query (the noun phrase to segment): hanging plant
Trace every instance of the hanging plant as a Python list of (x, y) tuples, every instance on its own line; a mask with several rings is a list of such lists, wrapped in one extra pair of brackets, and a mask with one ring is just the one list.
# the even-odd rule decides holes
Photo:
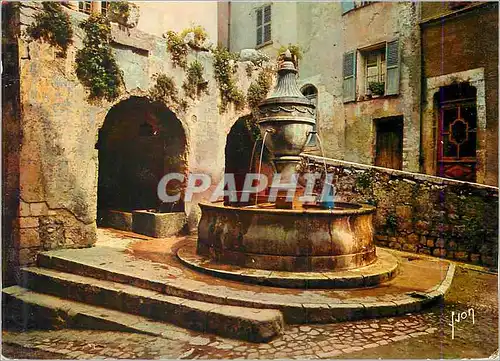
[(204, 68), (202, 64), (196, 60), (191, 63), (187, 69), (187, 77), (182, 86), (183, 89), (186, 95), (193, 99), (200, 96), (203, 92), (207, 93), (208, 82), (203, 78)]
[(42, 2), (42, 9), (34, 15), (34, 22), (27, 26), (26, 32), (28, 36), (35, 40), (41, 39), (58, 49), (57, 56), (65, 57), (69, 46), (73, 43), (73, 31), (69, 15), (64, 11), (60, 3), (56, 2)]
[(247, 103), (254, 113), (259, 103), (265, 99), (272, 85), (273, 76), (273, 72), (270, 67), (266, 67), (260, 71), (256, 80), (251, 83), (247, 91)]
[(179, 93), (173, 78), (168, 76), (165, 74), (155, 74), (154, 78), (156, 82), (154, 86), (149, 91), (149, 97), (151, 100), (160, 102), (164, 104), (175, 111), (185, 111), (187, 107), (187, 102), (179, 97)]
[(120, 87), (123, 85), (122, 74), (115, 59), (110, 46), (111, 36), (111, 30), (109, 22), (106, 18), (100, 15), (93, 15), (79, 25), (85, 32), (84, 47), (76, 52), (76, 74), (81, 83), (90, 91), (89, 99), (97, 99), (104, 98), (111, 101), (117, 98), (120, 93)]
[(231, 53), (225, 48), (221, 47), (217, 47), (214, 51), (214, 60), (213, 60), (215, 76), (219, 89), (221, 101), (219, 108), (220, 113), (224, 113), (231, 102), (237, 110), (241, 110), (245, 104), (245, 97), (242, 91), (237, 86), (235, 78), (236, 68), (235, 62), (237, 59), (237, 54)]
[(185, 69), (187, 65), (188, 48), (183, 39), (180, 35), (173, 31), (167, 31), (167, 48), (171, 55), (171, 59), (174, 66), (177, 66), (183, 69)]

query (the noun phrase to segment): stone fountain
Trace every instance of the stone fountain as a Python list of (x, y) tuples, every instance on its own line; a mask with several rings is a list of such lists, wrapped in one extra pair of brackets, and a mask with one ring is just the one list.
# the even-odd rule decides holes
[[(319, 206), (307, 207), (286, 200), (278, 193), (277, 203), (238, 207), (225, 205), (221, 203), (200, 203), (202, 214), (198, 229), (197, 256), (203, 261), (190, 262), (193, 258), (180, 252), (178, 256), (188, 264), (198, 269), (207, 271), (203, 264), (225, 265), (224, 271), (210, 272), (224, 277), (230, 275), (232, 270), (244, 275), (238, 279), (252, 281), (253, 273), (276, 271), (294, 272), (295, 277), (313, 278), (317, 274), (319, 279), (328, 273), (330, 281), (320, 285), (330, 287), (339, 286), (336, 275), (348, 270), (366, 269), (372, 277), (372, 283), (366, 273), (360, 272), (352, 277), (353, 282), (342, 286), (353, 287), (377, 284), (396, 275), (397, 263), (393, 259), (381, 266), (377, 262), (377, 253), (373, 241), (373, 229), (372, 218), (375, 208), (366, 204), (336, 203), (334, 209), (324, 209)], [(273, 93), (259, 104), (260, 118), (258, 122), (266, 147), (270, 152), (277, 171), (282, 175), (281, 184), (291, 180), (301, 159), (300, 155), (304, 148), (315, 123), (315, 106), (300, 91), (296, 82), (297, 72), (288, 51), (284, 56), (279, 68), (277, 83)], [(242, 269), (256, 270), (245, 274)]]

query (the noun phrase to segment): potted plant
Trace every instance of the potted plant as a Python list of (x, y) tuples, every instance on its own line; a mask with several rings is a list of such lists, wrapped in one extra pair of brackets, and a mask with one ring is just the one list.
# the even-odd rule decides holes
[(371, 92), (372, 97), (376, 97), (383, 96), (385, 91), (385, 83), (383, 82), (370, 82), (368, 87), (370, 92)]

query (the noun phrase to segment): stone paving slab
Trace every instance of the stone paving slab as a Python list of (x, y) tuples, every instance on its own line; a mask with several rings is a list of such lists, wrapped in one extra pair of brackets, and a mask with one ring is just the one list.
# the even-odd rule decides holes
[[(139, 240), (132, 238), (127, 233), (100, 229), (98, 242), (96, 247), (85, 249), (71, 249), (51, 251), (39, 255), (39, 262), (42, 266), (91, 277), (129, 284), (174, 296), (205, 302), (256, 308), (271, 308), (281, 310), (287, 323), (328, 322), (346, 320), (345, 314), (350, 319), (396, 315), (411, 311), (417, 311), (442, 297), (452, 279), (454, 267), (450, 262), (415, 256), (410, 259), (398, 255), (400, 266), (400, 273), (397, 277), (374, 288), (362, 289), (327, 290), (315, 289), (287, 289), (247, 284), (219, 278), (193, 271), (182, 265), (176, 256), (176, 251), (181, 247), (196, 241), (192, 238), (146, 239)], [(344, 315), (339, 317), (339, 310), (344, 310)]]
[(218, 277), (226, 278), (232, 280), (269, 286), (291, 288), (354, 288), (375, 286), (391, 279), (397, 274), (398, 264), (398, 260), (388, 251), (381, 249), (377, 249), (377, 259), (373, 264), (360, 268), (347, 271), (328, 272), (324, 271), (318, 272), (296, 272), (274, 271), (246, 268), (229, 265), (224, 265), (213, 262), (210, 258), (196, 254), (196, 245), (192, 243), (180, 248), (176, 253), (182, 263), (195, 270), (201, 272)]

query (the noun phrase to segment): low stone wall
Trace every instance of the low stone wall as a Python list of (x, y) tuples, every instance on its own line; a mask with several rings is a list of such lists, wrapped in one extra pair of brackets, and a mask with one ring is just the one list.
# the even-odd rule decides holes
[[(494, 187), (419, 174), (330, 159), (326, 159), (328, 171), (335, 174), (337, 201), (367, 203), (378, 207), (374, 218), (375, 240), (378, 245), (413, 252), (420, 253), (493, 267), (497, 265), (498, 243), (498, 188)], [(323, 158), (305, 154), (305, 168), (311, 171), (324, 172)]]

